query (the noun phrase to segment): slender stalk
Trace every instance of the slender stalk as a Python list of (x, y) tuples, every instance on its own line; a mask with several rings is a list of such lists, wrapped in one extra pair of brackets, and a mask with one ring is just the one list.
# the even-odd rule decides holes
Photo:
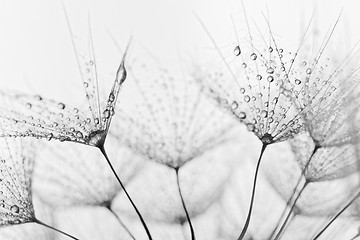
[(252, 211), (254, 200), (255, 196), (256, 188), (258, 173), (262, 157), (265, 150), (268, 144), (264, 143), (263, 143), (258, 161), (257, 160), (257, 164), (254, 177), (253, 184), (251, 199), (247, 217), (245, 224), (239, 237), (238, 236), (238, 240), (242, 240), (244, 237), (246, 233), (250, 222)]
[[(276, 226), (272, 232), (268, 239), (269, 240), (273, 239), (274, 236), (276, 232), (280, 226), (281, 222), (281, 220), (285, 217), (286, 211), (287, 208), (285, 207), (276, 225)], [(286, 206), (290, 206), (292, 201), (299, 186), (301, 181), (301, 177), (300, 177), (292, 193), (292, 194), (288, 200), (287, 199)]]
[(148, 228), (141, 214), (132, 200), (125, 187), (119, 177), (111, 163), (109, 159), (105, 150), (104, 146), (99, 146), (99, 149), (106, 159), (108, 164), (112, 171), (119, 183), (127, 197), (137, 214), (144, 228), (149, 239), (150, 240), (152, 240), (152, 237)]
[(133, 240), (136, 240), (132, 233), (130, 231), (124, 223), (120, 218), (111, 208), (106, 206), (106, 207), (112, 214), (117, 220), (119, 223), (126, 231)]
[(292, 213), (293, 213), (293, 210), (296, 205), (296, 204), (302, 193), (308, 184), (310, 182), (305, 182), (305, 183), (301, 189), (300, 190), (291, 206), (291, 207), (279, 231), (275, 237), (274, 240), (278, 240), (285, 229)]
[(346, 210), (349, 206), (353, 204), (354, 201), (360, 197), (360, 192), (358, 192), (349, 202), (349, 203), (344, 206), (329, 222), (326, 226), (322, 228), (322, 230), (312, 239), (314, 240), (318, 239), (331, 224)]
[(177, 185), (178, 189), (182, 204), (184, 210), (186, 215), (187, 220), (189, 224), (191, 235), (191, 240), (196, 240), (195, 234), (191, 220), (189, 214), (187, 210), (186, 205), (183, 198), (179, 181), (179, 168), (175, 168), (177, 183)]
[(79, 240), (79, 239), (67, 233), (56, 228), (46, 224), (47, 223), (44, 223), (41, 221), (35, 218), (34, 221), (34, 223), (36, 223), (43, 226), (55, 231), (68, 237), (75, 240)]
[[(317, 150), (321, 148), (319, 145), (315, 144), (314, 150), (313, 151), (309, 158), (309, 159), (306, 164), (302, 170), (300, 177), (295, 187), (291, 196), (288, 200), (286, 204), (288, 206), (290, 206), (290, 204), (293, 200), (297, 189), (298, 188), (301, 181), (302, 177), (305, 173)], [(276, 234), (275, 238), (276, 240), (284, 229), (288, 221), (298, 199), (305, 188), (306, 186), (309, 182), (310, 181), (306, 180), (305, 184), (304, 184), (291, 207), (289, 212), (286, 218), (281, 226), (279, 231), (277, 235)], [(275, 228), (272, 233), (268, 239), (271, 240), (274, 236), (280, 225), (281, 219), (285, 216), (286, 210), (286, 208), (285, 208)]]

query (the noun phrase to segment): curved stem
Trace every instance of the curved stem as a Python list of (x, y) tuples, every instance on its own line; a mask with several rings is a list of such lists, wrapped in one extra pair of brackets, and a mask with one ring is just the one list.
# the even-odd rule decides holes
[(305, 183), (301, 189), (300, 190), (291, 206), (291, 207), (279, 231), (275, 237), (274, 240), (278, 240), (285, 229), (292, 213), (293, 213), (293, 210), (296, 205), (296, 204), (302, 193), (308, 184), (308, 182), (305, 182)]
[(136, 240), (132, 233), (130, 231), (124, 223), (120, 218), (111, 208), (106, 206), (106, 207), (112, 214), (117, 220), (122, 227), (122, 229), (123, 227), (132, 239)]
[(152, 240), (152, 237), (148, 228), (141, 214), (132, 200), (130, 196), (126, 190), (125, 187), (117, 174), (109, 159), (105, 150), (104, 146), (99, 146), (99, 149), (106, 159), (108, 164), (112, 171), (118, 181), (120, 185), (127, 197), (137, 214), (144, 228), (149, 239), (150, 240)]
[(263, 143), (258, 161), (257, 160), (257, 164), (254, 177), (253, 184), (251, 199), (247, 217), (245, 224), (239, 237), (238, 236), (238, 240), (242, 240), (244, 237), (246, 233), (250, 222), (252, 211), (254, 200), (255, 196), (256, 188), (258, 173), (262, 157), (265, 150), (267, 146), (267, 144)]
[(34, 223), (36, 223), (43, 226), (55, 231), (68, 237), (75, 240), (79, 240), (79, 239), (67, 233), (56, 228), (46, 224), (47, 223), (44, 223), (41, 221), (35, 218), (34, 221)]
[[(272, 232), (268, 239), (269, 240), (273, 239), (274, 236), (276, 232), (280, 226), (281, 222), (281, 220), (285, 217), (286, 211), (287, 208), (285, 207), (276, 225), (276, 226)], [(292, 201), (299, 186), (301, 181), (301, 175), (289, 199), (287, 200), (286, 205), (286, 206), (290, 206)]]
[(312, 239), (314, 240), (318, 239), (324, 232), (338, 217), (351, 205), (352, 205), (353, 202), (360, 197), (360, 192), (358, 192), (350, 201), (350, 202), (343, 207), (329, 222), (326, 226), (322, 228), (322, 230)]
[(177, 183), (177, 185), (178, 189), (182, 204), (184, 210), (186, 215), (187, 220), (189, 224), (191, 235), (191, 240), (196, 240), (195, 234), (190, 217), (185, 204), (182, 194), (179, 181), (179, 168), (175, 168)]

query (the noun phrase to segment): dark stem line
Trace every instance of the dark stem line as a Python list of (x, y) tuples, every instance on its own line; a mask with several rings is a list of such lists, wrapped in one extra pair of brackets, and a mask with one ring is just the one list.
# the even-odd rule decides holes
[(257, 160), (257, 164), (254, 177), (253, 184), (251, 199), (247, 217), (245, 224), (239, 237), (238, 236), (238, 240), (243, 240), (244, 237), (246, 233), (250, 222), (252, 211), (254, 201), (255, 197), (256, 187), (259, 169), (262, 157), (265, 150), (268, 144), (263, 143), (258, 161)]
[(106, 206), (106, 207), (112, 214), (117, 220), (119, 224), (123, 227), (130, 236), (132, 239), (136, 240), (136, 239), (124, 223), (121, 219), (111, 208)]
[[(307, 162), (303, 169), (302, 169), (300, 177), (294, 189), (292, 194), (288, 200), (286, 204), (286, 206), (290, 206), (291, 201), (292, 202), (296, 192), (300, 184), (302, 177), (307, 169), (314, 156), (318, 149), (320, 149), (320, 146), (316, 145), (315, 145), (314, 149)], [(279, 219), (277, 224), (275, 228), (272, 232), (272, 233), (268, 239), (269, 240), (273, 239), (274, 236), (280, 225), (281, 220), (282, 220), (285, 215), (286, 211), (286, 208), (285, 208), (280, 218)], [(309, 182), (308, 183), (307, 179), (304, 185), (300, 191), (298, 196), (295, 198), (297, 198), (292, 205), (291, 209), (289, 213), (291, 213), (299, 197), (306, 186)], [(278, 233), (275, 238), (275, 240), (278, 236)], [(283, 228), (283, 224), (282, 226), (279, 228)], [(281, 229), (278, 231), (282, 231)]]
[(36, 223), (52, 230), (64, 235), (70, 238), (75, 240), (79, 240), (79, 239), (67, 233), (56, 228), (46, 224), (46, 223), (43, 222), (35, 218), (33, 221), (35, 222), (33, 223)]
[(360, 197), (360, 192), (358, 192), (351, 200), (351, 201), (342, 208), (330, 221), (326, 226), (322, 228), (322, 230), (312, 239), (314, 240), (318, 239), (331, 224), (346, 210), (349, 206), (353, 204), (354, 201)]
[(274, 240), (278, 240), (287, 226), (288, 226), (288, 224), (290, 217), (293, 212), (295, 206), (302, 193), (305, 189), (308, 184), (308, 182), (306, 182), (300, 190), (293, 203), (292, 204), (290, 209), (284, 221), (281, 226), (281, 227), (278, 232), (274, 239)]
[(148, 228), (141, 214), (137, 208), (135, 204), (131, 198), (122, 182), (119, 177), (109, 159), (105, 150), (104, 146), (99, 146), (99, 148), (101, 152), (104, 156), (108, 164), (112, 171), (119, 183), (122, 189), (126, 195), (131, 204), (136, 212), (144, 228), (149, 239), (150, 240), (152, 240), (152, 237)]
[(177, 183), (178, 191), (181, 199), (182, 205), (186, 215), (187, 221), (188, 221), (191, 234), (191, 240), (196, 240), (195, 234), (191, 220), (189, 214), (187, 210), (186, 205), (183, 198), (181, 189), (179, 181), (179, 168), (175, 168)]
[[(273, 239), (274, 236), (280, 226), (281, 222), (281, 221), (285, 216), (287, 208), (285, 207), (276, 225), (276, 226), (272, 232), (268, 239), (269, 240)], [(288, 200), (287, 199), (286, 206), (290, 206), (292, 201), (299, 186), (301, 181), (301, 175), (299, 179), (299, 180), (296, 185), (292, 193), (292, 194)]]

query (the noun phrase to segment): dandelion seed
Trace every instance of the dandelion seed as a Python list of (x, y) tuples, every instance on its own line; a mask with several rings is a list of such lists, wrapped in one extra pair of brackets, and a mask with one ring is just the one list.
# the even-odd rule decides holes
[(0, 180), (1, 178), (0, 187), (0, 207), (1, 211), (0, 216), (0, 225), (3, 226), (14, 225), (28, 223), (36, 223), (58, 232), (72, 239), (78, 239), (60, 230), (46, 224), (36, 218), (33, 206), (31, 190), (32, 175), (33, 169), (34, 157), (35, 157), (32, 145), (25, 145), (24, 139), (1, 138), (0, 165)]
[[(206, 151), (226, 141), (227, 134), (233, 125), (231, 119), (225, 119), (226, 115), (210, 104), (197, 87), (195, 81), (189, 76), (183, 73), (181, 78), (172, 76), (170, 71), (160, 66), (151, 59), (146, 62), (146, 66), (134, 64), (129, 72), (132, 78), (131, 82), (136, 83), (136, 89), (137, 95), (133, 94), (134, 103), (122, 104), (122, 108), (118, 109), (120, 120), (114, 122), (116, 131), (111, 133), (129, 147), (147, 158), (165, 165), (175, 170), (178, 189), (184, 211), (191, 230), (192, 239), (195, 239), (195, 234), (190, 219), (190, 214), (187, 210), (184, 198), (180, 187), (179, 174), (181, 167)], [(234, 111), (238, 108), (235, 101), (232, 106)]]
[[(17, 94), (2, 93), (1, 95), (5, 101), (14, 102), (15, 108), (0, 110), (0, 124), (4, 127), (0, 136), (21, 137), (29, 137), (53, 139), (78, 143), (96, 147), (101, 151), (122, 188), (127, 193), (120, 179), (112, 165), (108, 157), (104, 147), (105, 142), (114, 113), (119, 93), (126, 78), (125, 60), (129, 45), (126, 49), (116, 73), (114, 82), (106, 102), (106, 106), (100, 106), (97, 72), (92, 39), (91, 27), (89, 25), (89, 41), (88, 45), (89, 49), (88, 57), (80, 57), (74, 38), (70, 24), (70, 21), (66, 13), (65, 6), (63, 5), (66, 18), (78, 66), (84, 86), (90, 112), (83, 111), (79, 112), (78, 108), (71, 107), (64, 103), (43, 99), (39, 100), (38, 95), (36, 97), (15, 93)], [(150, 240), (152, 239), (149, 231), (140, 213), (128, 195), (130, 201), (138, 215)], [(25, 99), (30, 101), (24, 104), (31, 104), (31, 108), (26, 111), (22, 111)], [(16, 126), (13, 120), (18, 120)], [(93, 121), (86, 121), (90, 119)]]

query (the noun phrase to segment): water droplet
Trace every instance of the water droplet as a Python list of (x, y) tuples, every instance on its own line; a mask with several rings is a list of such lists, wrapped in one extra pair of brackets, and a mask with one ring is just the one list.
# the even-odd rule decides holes
[(262, 78), (262, 77), (259, 73), (257, 76), (258, 81), (259, 80), (263, 79)]
[(238, 117), (241, 119), (245, 119), (246, 117), (246, 113), (244, 112), (239, 112)]
[(115, 96), (112, 91), (109, 96), (109, 101), (112, 102), (115, 100)]
[(86, 73), (90, 73), (90, 69), (88, 68), (86, 68)]
[(244, 98), (245, 103), (246, 102), (249, 102), (250, 100), (250, 96), (246, 95)]
[(270, 53), (273, 52), (273, 48), (270, 46), (268, 50), (269, 50)]
[(236, 110), (238, 107), (238, 103), (235, 101), (233, 101), (231, 105), (232, 110)]
[(239, 56), (241, 54), (241, 50), (239, 46), (237, 46), (235, 47), (233, 52), (235, 56)]
[(53, 137), (53, 134), (51, 133), (49, 133), (46, 137), (46, 138), (49, 142)]
[(302, 64), (304, 65), (302, 66), (305, 66), (307, 65), (307, 62), (305, 61), (304, 60)]
[(94, 65), (94, 62), (93, 61), (89, 61), (89, 65)]
[(311, 74), (312, 71), (311, 68), (307, 68), (306, 71), (307, 74)]
[(31, 109), (32, 108), (32, 104), (30, 103), (26, 103), (26, 107), (27, 109)]
[(44, 99), (39, 95), (35, 95), (35, 99), (40, 101)]
[(76, 132), (76, 137), (79, 138), (83, 138), (83, 133), (79, 131)]
[(85, 89), (86, 88), (89, 86), (88, 82), (84, 82)]
[(260, 114), (262, 118), (266, 118), (268, 116), (268, 112), (266, 110), (262, 110)]
[(297, 79), (295, 79), (295, 83), (296, 85), (300, 85), (301, 84), (301, 80)]
[(257, 55), (254, 53), (253, 52), (250, 56), (250, 57), (252, 60), (256, 60), (257, 59)]
[(110, 112), (107, 108), (103, 113), (105, 118), (108, 119), (110, 116)]
[(273, 74), (274, 73), (274, 69), (270, 67), (267, 69), (267, 73), (269, 74)]
[(99, 124), (99, 119), (97, 118), (95, 118), (94, 121), (96, 125)]
[(65, 108), (65, 104), (61, 103), (58, 103), (58, 108), (60, 109), (64, 109)]
[(19, 209), (20, 210), (18, 206), (16, 205), (12, 205), (10, 209), (11, 212), (14, 213), (19, 213)]
[(240, 88), (240, 93), (243, 93), (241, 94), (245, 93), (245, 89), (244, 88)]
[(274, 77), (272, 76), (268, 76), (267, 79), (268, 82), (273, 82), (274, 81)]

